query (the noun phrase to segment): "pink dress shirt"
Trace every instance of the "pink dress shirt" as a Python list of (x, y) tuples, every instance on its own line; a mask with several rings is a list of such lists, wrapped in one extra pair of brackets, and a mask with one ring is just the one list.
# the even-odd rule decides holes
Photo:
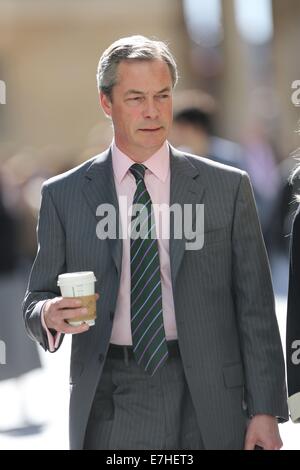
[[(144, 162), (146, 169), (144, 181), (154, 206), (154, 213), (157, 232), (161, 276), (163, 316), (165, 331), (167, 340), (177, 339), (177, 331), (175, 317), (169, 254), (169, 213), (159, 217), (162, 211), (155, 210), (155, 205), (164, 204), (169, 206), (170, 198), (170, 168), (169, 147), (166, 141), (159, 150)], [(123, 251), (121, 277), (111, 337), (111, 343), (123, 345), (132, 345), (130, 303), (130, 237), (123, 237)], [(127, 207), (123, 204), (119, 204), (122, 227), (126, 227), (128, 210), (132, 203), (136, 187), (136, 181), (129, 169), (135, 162), (119, 150), (113, 141), (112, 148), (112, 161), (116, 190), (119, 201), (121, 196), (126, 197)]]
[[(169, 214), (168, 210), (170, 199), (170, 166), (169, 147), (166, 141), (161, 148), (142, 164), (147, 167), (144, 180), (153, 204), (160, 261), (163, 313), (164, 326), (167, 340), (177, 339), (177, 334), (172, 287), (169, 251)], [(123, 250), (120, 285), (117, 300), (110, 343), (124, 345), (132, 345), (130, 303), (130, 238), (126, 235), (130, 221), (130, 209), (136, 188), (136, 181), (129, 169), (135, 162), (118, 149), (113, 140), (112, 147), (112, 163), (116, 190), (119, 203), (121, 222), (123, 233)], [(53, 337), (46, 327), (42, 311), (42, 323), (47, 332), (50, 351), (54, 351), (59, 343), (60, 333)], [(163, 210), (159, 210), (159, 205), (165, 205)]]

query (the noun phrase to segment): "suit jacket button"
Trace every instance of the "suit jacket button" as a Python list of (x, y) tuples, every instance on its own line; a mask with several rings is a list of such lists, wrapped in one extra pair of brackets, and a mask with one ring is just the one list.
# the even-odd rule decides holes
[(99, 353), (98, 359), (100, 363), (103, 362), (105, 356), (103, 356), (105, 355), (101, 353), (100, 355)]

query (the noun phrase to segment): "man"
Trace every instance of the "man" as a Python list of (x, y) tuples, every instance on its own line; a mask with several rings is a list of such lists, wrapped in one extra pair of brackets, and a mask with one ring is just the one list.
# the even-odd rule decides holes
[[(166, 44), (139, 36), (117, 40), (102, 54), (98, 69), (98, 82), (101, 106), (113, 122), (114, 138), (111, 148), (75, 169), (51, 179), (44, 184), (38, 231), (39, 246), (24, 304), (25, 321), (29, 334), (48, 350), (57, 350), (64, 333), (72, 333), (70, 420), (70, 441), (72, 449), (253, 449), (257, 445), (270, 450), (282, 447), (276, 420), (287, 420), (283, 356), (274, 310), (274, 302), (268, 264), (248, 178), (245, 173), (210, 161), (182, 153), (169, 146), (166, 140), (172, 123), (172, 91), (177, 79), (176, 64)], [(81, 308), (75, 301), (61, 298), (56, 284), (59, 273), (94, 270), (100, 295), (97, 307), (97, 319), (95, 327), (67, 325), (66, 320), (77, 316)], [(167, 222), (170, 238), (161, 236), (155, 205), (200, 208), (204, 203), (204, 245), (201, 249), (188, 243), (188, 230), (178, 237), (179, 221), (171, 212)], [(122, 219), (121, 228), (105, 239), (101, 216), (112, 207), (116, 210), (117, 220)], [(140, 206), (140, 217), (133, 213), (128, 237), (124, 236), (127, 210), (132, 205)], [(186, 227), (193, 232), (198, 212)], [(146, 222), (146, 236), (132, 236), (138, 227), (141, 235)]]

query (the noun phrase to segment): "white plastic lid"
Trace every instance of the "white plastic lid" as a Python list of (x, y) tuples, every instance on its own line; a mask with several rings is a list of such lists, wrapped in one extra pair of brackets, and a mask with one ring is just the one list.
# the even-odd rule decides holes
[(61, 274), (58, 277), (57, 285), (60, 286), (72, 285), (80, 283), (85, 284), (89, 283), (94, 282), (97, 280), (93, 272), (92, 271), (88, 271), (84, 272), (77, 272)]

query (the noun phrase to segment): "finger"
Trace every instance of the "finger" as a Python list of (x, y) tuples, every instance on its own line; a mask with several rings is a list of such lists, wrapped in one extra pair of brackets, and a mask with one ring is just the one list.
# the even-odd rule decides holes
[(244, 447), (244, 450), (254, 450), (256, 442), (254, 440), (250, 439), (246, 439)]
[(58, 309), (71, 308), (77, 308), (82, 306), (82, 300), (77, 298), (65, 298), (61, 297), (56, 303), (56, 305)]
[(88, 314), (88, 309), (84, 307), (83, 308), (67, 309), (65, 309), (59, 312), (62, 320), (68, 320), (73, 319), (79, 317), (83, 317)]
[(83, 333), (89, 330), (89, 328), (90, 328), (88, 324), (84, 323), (78, 326), (75, 326), (69, 325), (65, 322), (64, 322), (61, 328), (61, 332), (67, 334), (78, 334)]
[(276, 450), (280, 450), (283, 446), (283, 443), (280, 437), (279, 437), (276, 443)]
[(279, 441), (278, 439), (274, 439), (272, 440), (268, 440), (264, 443), (266, 444), (259, 444), (266, 450), (280, 450), (283, 444), (282, 444), (281, 440)]
[(96, 301), (99, 300), (100, 296), (97, 292), (95, 295), (96, 297)]

